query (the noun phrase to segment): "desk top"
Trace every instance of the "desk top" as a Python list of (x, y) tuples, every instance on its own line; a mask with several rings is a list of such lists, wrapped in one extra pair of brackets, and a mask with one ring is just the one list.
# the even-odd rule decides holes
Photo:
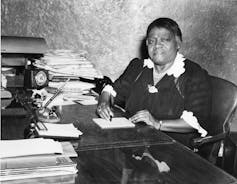
[[(205, 184), (212, 183), (218, 184), (231, 183), (237, 183), (236, 179), (202, 158), (181, 144), (175, 141), (164, 133), (145, 125), (139, 125), (134, 128), (107, 130), (103, 130), (91, 120), (92, 118), (97, 117), (95, 113), (96, 107), (94, 106), (71, 105), (62, 107), (61, 111), (62, 117), (62, 122), (67, 123), (73, 123), (84, 133), (78, 142), (77, 151), (80, 154), (77, 160), (79, 173), (75, 183), (120, 183), (123, 170), (128, 167), (132, 169), (132, 173), (129, 177), (128, 183), (137, 183), (138, 181), (141, 183), (172, 183), (176, 184), (205, 183)], [(138, 160), (133, 159), (132, 155), (139, 155), (147, 149), (148, 149), (152, 156), (159, 161), (165, 161), (170, 168), (170, 172), (166, 173), (160, 173), (155, 165), (146, 159)]]
[(169, 137), (165, 134), (156, 130), (155, 129), (145, 125), (139, 125), (134, 128), (110, 129), (101, 129), (98, 125), (93, 122), (92, 118), (97, 117), (95, 113), (96, 107), (94, 106), (70, 105), (68, 106), (64, 106), (61, 111), (62, 119), (62, 123), (72, 123), (82, 131), (83, 133), (79, 141), (77, 141), (78, 145), (77, 147), (77, 151), (98, 150), (103, 149), (107, 149), (127, 147), (131, 147), (151, 145), (164, 144), (169, 144), (175, 141)]
[[(237, 180), (223, 171), (215, 167), (208, 162), (202, 159), (197, 155), (193, 154), (190, 150), (184, 149), (182, 145), (176, 144), (171, 144), (155, 145), (148, 148), (149, 152), (156, 160), (166, 162), (170, 169), (170, 172), (160, 172), (154, 163), (150, 160), (146, 158), (139, 160), (134, 159), (132, 156), (140, 153), (144, 151), (144, 148), (140, 148), (118, 149), (81, 152), (77, 161), (79, 171), (78, 176), (76, 179), (76, 183), (102, 183), (106, 184), (113, 183), (120, 183), (123, 177), (121, 173), (127, 168), (131, 173), (128, 179), (128, 183), (152, 183), (159, 184), (163, 183), (172, 184), (224, 184), (237, 183)], [(126, 164), (126, 159), (129, 160), (129, 164)]]
[[(167, 135), (148, 126), (140, 125), (135, 128), (108, 130), (103, 130), (91, 120), (96, 116), (95, 111), (96, 106), (84, 106), (77, 104), (74, 105), (59, 107), (62, 117), (62, 123), (72, 123), (84, 133), (79, 140), (72, 141), (78, 153), (78, 158), (73, 159), (77, 163), (78, 173), (77, 177), (71, 176), (69, 181), (68, 176), (53, 178), (40, 178), (32, 180), (26, 180), (7, 182), (10, 183), (85, 183), (87, 184), (94, 183), (119, 183), (123, 180), (125, 171), (131, 172), (128, 175), (128, 183), (148, 183), (191, 184), (193, 183), (198, 184), (237, 184), (237, 179), (228, 174), (200, 157), (186, 147), (175, 141)], [(146, 150), (148, 150), (155, 160), (166, 162), (170, 169), (170, 172), (159, 172), (157, 167), (151, 159), (144, 158), (140, 160), (134, 159), (133, 155), (140, 155)]]

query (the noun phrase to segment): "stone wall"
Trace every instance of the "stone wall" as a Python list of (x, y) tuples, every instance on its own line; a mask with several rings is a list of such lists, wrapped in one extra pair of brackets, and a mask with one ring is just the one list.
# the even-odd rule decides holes
[(237, 25), (237, 0), (200, 0), (196, 1), (190, 0), (105, 0), (71, 0), (67, 1), (61, 0), (39, 0), (35, 1), (23, 0), (1, 0), (1, 35), (37, 36), (44, 37), (51, 49), (61, 49), (86, 50), (88, 53), (88, 57), (102, 73), (114, 79), (118, 77), (132, 58), (136, 57), (140, 57), (140, 48), (141, 42), (145, 34), (147, 25), (156, 18), (166, 16), (172, 18), (178, 22), (183, 32), (183, 36), (184, 40), (181, 52), (187, 57), (195, 61), (208, 70), (211, 74), (216, 75), (229, 80), (237, 84)]
[(183, 45), (181, 52), (187, 57), (195, 61), (208, 70), (210, 74), (224, 78), (237, 84), (237, 0), (141, 0), (38, 0), (1, 0), (1, 35), (10, 35), (44, 37), (50, 49), (59, 49), (86, 50), (88, 53), (88, 59), (105, 75), (115, 80), (119, 76), (132, 58), (137, 57), (141, 57), (141, 43), (145, 35), (146, 29), (149, 23), (153, 20), (159, 17), (170, 17), (177, 21), (181, 28), (183, 33)]

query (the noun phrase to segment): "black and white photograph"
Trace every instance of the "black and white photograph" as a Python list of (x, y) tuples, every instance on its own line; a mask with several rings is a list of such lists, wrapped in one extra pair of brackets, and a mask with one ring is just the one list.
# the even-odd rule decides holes
[(1, 0), (1, 98), (0, 183), (5, 184), (153, 184), (237, 184), (237, 13), (237, 0)]

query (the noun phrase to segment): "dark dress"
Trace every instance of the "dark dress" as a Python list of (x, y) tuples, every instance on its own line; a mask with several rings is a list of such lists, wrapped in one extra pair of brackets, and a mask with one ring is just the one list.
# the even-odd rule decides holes
[[(207, 128), (211, 106), (211, 87), (208, 75), (208, 73), (197, 64), (187, 59), (184, 61), (185, 65), (185, 72), (176, 79), (173, 75), (169, 76), (166, 74), (155, 86), (159, 91), (155, 93), (150, 93), (148, 90), (148, 85), (153, 85), (153, 70), (143, 66), (143, 60), (138, 59), (136, 58), (131, 61), (124, 72), (115, 82), (113, 86), (117, 94), (114, 102), (125, 109), (128, 117), (134, 115), (137, 111), (147, 109), (153, 116), (153, 117), (159, 120), (172, 119), (179, 119), (183, 111), (185, 110), (193, 112), (197, 118), (200, 125), (205, 129)], [(167, 132), (168, 135), (188, 146), (190, 138), (196, 136), (200, 136), (196, 133), (175, 133)]]

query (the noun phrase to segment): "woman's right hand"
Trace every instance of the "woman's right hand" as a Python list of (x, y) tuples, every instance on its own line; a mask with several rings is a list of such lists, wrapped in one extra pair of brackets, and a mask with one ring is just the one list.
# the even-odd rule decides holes
[(111, 106), (112, 104), (110, 103), (114, 100), (110, 98), (114, 98), (107, 92), (102, 92), (102, 93), (99, 98), (99, 100), (96, 111), (99, 117), (100, 116), (102, 118), (109, 120), (114, 116), (113, 111), (112, 113)]

